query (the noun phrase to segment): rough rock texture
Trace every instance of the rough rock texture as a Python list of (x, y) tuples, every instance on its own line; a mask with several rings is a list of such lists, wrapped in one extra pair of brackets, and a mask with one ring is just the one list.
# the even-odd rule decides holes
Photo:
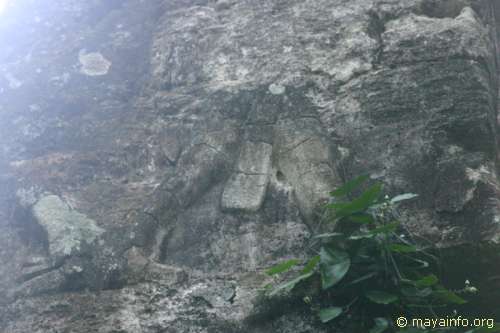
[(0, 331), (8, 333), (43, 332), (169, 333), (220, 332), (335, 332), (315, 321), (300, 302), (284, 300), (269, 311), (262, 310), (258, 290), (270, 281), (262, 273), (271, 263), (290, 256), (299, 256), (328, 192), (346, 180), (363, 172), (384, 183), (389, 193), (414, 192), (421, 197), (404, 208), (405, 222), (413, 233), (443, 248), (471, 242), (500, 242), (497, 121), (500, 6), (493, 0), (122, 0), (57, 0), (42, 4), (33, 0), (11, 1), (0, 15)]

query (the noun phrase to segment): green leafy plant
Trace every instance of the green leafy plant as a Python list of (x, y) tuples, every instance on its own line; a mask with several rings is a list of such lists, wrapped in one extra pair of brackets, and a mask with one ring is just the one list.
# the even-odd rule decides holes
[[(397, 207), (400, 203), (417, 198), (417, 194), (407, 193), (390, 198), (382, 195), (382, 185), (377, 183), (368, 187), (357, 196), (352, 194), (368, 181), (368, 176), (360, 176), (332, 192), (330, 202), (325, 206), (327, 219), (323, 223), (323, 229), (328, 231), (313, 236), (310, 257), (304, 262), (294, 259), (281, 263), (267, 270), (267, 274), (277, 276), (294, 270), (299, 274), (269, 290), (269, 296), (291, 291), (304, 284), (317, 285), (316, 292), (303, 298), (318, 315), (321, 322), (326, 323), (343, 316), (357, 316), (368, 333), (380, 333), (394, 329), (394, 315), (421, 316), (436, 316), (440, 309), (445, 309), (465, 303), (464, 294), (478, 292), (468, 281), (463, 289), (453, 291), (444, 287), (434, 270), (439, 259), (411, 240), (412, 236), (401, 225)], [(431, 330), (419, 330), (419, 332), (431, 332)]]

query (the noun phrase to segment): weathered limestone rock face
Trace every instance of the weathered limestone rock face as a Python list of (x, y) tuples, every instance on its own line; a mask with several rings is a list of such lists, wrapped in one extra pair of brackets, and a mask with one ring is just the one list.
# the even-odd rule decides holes
[(414, 192), (421, 196), (405, 208), (406, 224), (414, 233), (444, 248), (469, 242), (500, 241), (497, 120), (500, 7), (494, 0), (157, 0), (89, 1), (57, 0), (42, 4), (33, 0), (10, 1), (0, 16), (0, 331), (9, 333), (42, 332), (104, 332), (109, 333), (200, 332), (335, 332), (335, 328), (321, 326), (294, 302), (283, 302), (266, 315), (260, 313), (258, 292), (269, 280), (262, 271), (273, 262), (289, 256), (299, 256), (321, 205), (335, 186), (363, 172), (384, 183), (389, 193)]

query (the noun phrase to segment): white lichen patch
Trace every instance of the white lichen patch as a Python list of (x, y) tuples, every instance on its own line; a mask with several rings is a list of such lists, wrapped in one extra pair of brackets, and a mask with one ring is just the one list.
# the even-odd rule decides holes
[(459, 153), (463, 152), (463, 149), (461, 147), (454, 145), (450, 145), (447, 150), (448, 154), (453, 155), (459, 154)]
[(112, 41), (112, 43), (114, 47), (122, 47), (128, 45), (129, 45), (133, 38), (132, 34), (128, 31), (122, 30), (118, 30), (120, 31), (113, 32), (109, 34), (110, 37)]
[(20, 88), (22, 86), (23, 82), (10, 73), (5, 73), (4, 76), (8, 83), (9, 87), (9, 88), (14, 89)]
[(50, 77), (49, 80), (50, 83), (61, 87), (68, 83), (70, 79), (70, 74), (66, 72), (65, 72), (60, 75)]
[(334, 76), (338, 81), (346, 82), (350, 80), (353, 76), (362, 72), (366, 72), (372, 69), (372, 64), (359, 58), (355, 58), (343, 61), (341, 66), (335, 66), (333, 70), (328, 71), (330, 75)]
[(466, 175), (469, 180), (473, 182), (473, 186), (467, 190), (466, 194), (466, 198), (465, 203), (473, 199), (473, 196), (477, 186), (477, 184), (479, 181), (493, 186), (498, 189), (498, 184), (497, 179), (495, 173), (490, 171), (492, 169), (482, 164), (478, 169), (466, 168)]
[(35, 187), (31, 187), (27, 189), (21, 188), (16, 191), (16, 198), (18, 199), (18, 203), (23, 207), (29, 207), (36, 203), (38, 195), (38, 191)]
[(207, 289), (208, 287), (209, 286), (205, 283), (200, 282), (192, 285), (188, 288), (184, 289), (180, 295), (181, 295), (181, 298), (184, 298), (191, 294), (199, 292), (201, 290)]
[(477, 23), (480, 21), (476, 13), (472, 8), (468, 6), (463, 8), (459, 16), (456, 17), (455, 20), (467, 20), (471, 21), (476, 24)]
[(481, 180), (486, 176), (490, 174), (490, 172), (487, 168), (486, 166), (482, 165), (477, 169), (466, 168), (466, 174), (469, 180), (473, 181), (475, 185), (480, 180)]
[(306, 97), (318, 108), (321, 109), (325, 109), (334, 110), (335, 108), (335, 100), (332, 99), (324, 95), (323, 93), (311, 89), (306, 93)]
[(112, 63), (107, 59), (100, 53), (96, 52), (86, 53), (83, 49), (78, 56), (79, 62), (81, 66), (80, 71), (83, 74), (90, 76), (95, 76), (106, 75), (110, 68)]
[(347, 148), (339, 146), (338, 149), (341, 155), (341, 158), (344, 159), (350, 156), (350, 150)]
[(283, 86), (279, 84), (274, 83), (270, 85), (269, 88), (270, 93), (274, 95), (280, 95), (284, 93), (285, 93), (286, 88)]
[(55, 195), (48, 195), (41, 198), (33, 207), (33, 214), (38, 223), (46, 230), (48, 236), (49, 250), (52, 257), (56, 259), (79, 252), (83, 243), (91, 244), (97, 237), (104, 233), (104, 229), (97, 226), (95, 222), (83, 214), (71, 209), (65, 202)]

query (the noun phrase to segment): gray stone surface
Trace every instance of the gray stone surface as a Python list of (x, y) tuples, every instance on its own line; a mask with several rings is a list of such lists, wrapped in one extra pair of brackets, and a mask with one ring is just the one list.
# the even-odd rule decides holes
[(53, 195), (48, 195), (39, 199), (33, 206), (33, 214), (38, 224), (43, 227), (47, 234), (47, 239), (49, 246), (49, 254), (55, 259), (61, 259), (67, 256), (76, 255), (81, 251), (83, 244), (92, 245), (105, 230), (96, 225), (95, 222), (79, 212), (73, 210), (57, 196)]
[(325, 202), (329, 197), (329, 193), (339, 179), (333, 167), (336, 160), (332, 152), (333, 148), (325, 139), (326, 135), (319, 119), (306, 117), (298, 122), (287, 120), (280, 121), (277, 125), (275, 137), (278, 148), (277, 161), (276, 165), (284, 181), (289, 183), (292, 187), (299, 206), (304, 217), (310, 221), (314, 218), (314, 212), (318, 205)]
[(236, 210), (257, 211), (263, 203), (269, 181), (271, 170), (271, 162), (272, 146), (266, 143), (257, 143), (247, 142), (242, 146), (235, 172), (231, 177), (225, 186), (222, 196), (221, 207), (227, 210)]
[(42, 332), (200, 333), (337, 332), (339, 328), (323, 326), (308, 315), (304, 305), (287, 299), (263, 316), (258, 292), (268, 281), (263, 270), (283, 258), (300, 257), (321, 206), (333, 188), (362, 172), (383, 183), (388, 193), (414, 192), (420, 197), (402, 208), (405, 224), (415, 236), (445, 248), (461, 244), (500, 241), (500, 213), (498, 173), (498, 34), (500, 30), (500, 7), (495, 0), (269, 0), (160, 0), (88, 1), (58, 0), (42, 4), (33, 0), (10, 1), (0, 18), (0, 331), (9, 333)]

